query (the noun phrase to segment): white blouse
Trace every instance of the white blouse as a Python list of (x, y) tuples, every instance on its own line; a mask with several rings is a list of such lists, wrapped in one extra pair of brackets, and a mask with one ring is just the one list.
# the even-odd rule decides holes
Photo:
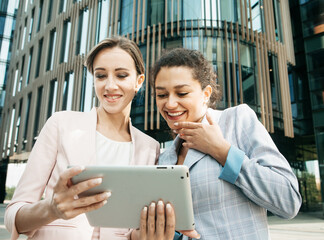
[(97, 131), (96, 134), (96, 157), (97, 159), (96, 164), (99, 165), (129, 165), (132, 155), (132, 150), (133, 146), (132, 142), (120, 142), (112, 140), (106, 137)]

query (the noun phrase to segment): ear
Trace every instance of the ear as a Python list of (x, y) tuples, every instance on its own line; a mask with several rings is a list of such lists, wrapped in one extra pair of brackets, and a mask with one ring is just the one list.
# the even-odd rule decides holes
[(138, 92), (142, 85), (145, 79), (145, 75), (143, 74), (142, 74), (138, 76), (136, 82), (135, 88), (136, 92)]
[(208, 102), (211, 96), (212, 92), (213, 91), (211, 86), (209, 85), (208, 85), (203, 89), (203, 93), (206, 104)]

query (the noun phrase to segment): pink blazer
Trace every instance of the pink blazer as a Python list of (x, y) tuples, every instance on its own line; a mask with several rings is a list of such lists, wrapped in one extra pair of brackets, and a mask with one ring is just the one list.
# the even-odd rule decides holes
[[(86, 113), (80, 112), (69, 112), (67, 111), (54, 113), (52, 117), (48, 119), (41, 132), (32, 150), (27, 163), (26, 169), (19, 182), (12, 200), (8, 206), (5, 213), (5, 224), (7, 228), (12, 234), (11, 239), (13, 240), (17, 239), (19, 235), (15, 227), (15, 217), (18, 210), (24, 205), (39, 201), (42, 197), (47, 198), (52, 197), (53, 189), (62, 171), (66, 169), (68, 165), (92, 165), (96, 164), (96, 153), (95, 140), (97, 117), (96, 108), (93, 108), (90, 112)], [(48, 240), (67, 239), (90, 240), (93, 233), (93, 227), (90, 226), (84, 213), (70, 220), (64, 220), (60, 219), (53, 222), (26, 234), (31, 239), (44, 239)], [(159, 146), (158, 142), (140, 131), (130, 124), (130, 131), (133, 144), (133, 154), (130, 165), (152, 165), (156, 163), (159, 155)], [(129, 229), (118, 229), (100, 228), (100, 239), (129, 239)]]

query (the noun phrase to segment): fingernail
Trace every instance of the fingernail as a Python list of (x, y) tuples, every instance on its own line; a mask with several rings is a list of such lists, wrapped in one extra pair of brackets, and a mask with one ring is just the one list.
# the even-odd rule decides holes
[(155, 202), (152, 202), (150, 206), (150, 207), (155, 208)]
[(157, 205), (159, 206), (163, 206), (163, 202), (160, 200), (159, 200)]
[(108, 199), (111, 195), (111, 192), (106, 192), (106, 196)]
[(144, 212), (147, 212), (147, 207), (146, 205), (143, 209)]
[(104, 206), (107, 202), (107, 200), (104, 200), (103, 203)]
[(93, 182), (94, 184), (98, 184), (102, 183), (102, 178), (96, 178), (98, 179), (94, 179)]
[(170, 203), (167, 203), (166, 206), (167, 211), (171, 212), (169, 211), (171, 211), (171, 207)]
[(179, 124), (180, 123), (176, 122), (175, 121), (174, 126), (178, 126)]
[(174, 133), (177, 133), (177, 130), (173, 130)]

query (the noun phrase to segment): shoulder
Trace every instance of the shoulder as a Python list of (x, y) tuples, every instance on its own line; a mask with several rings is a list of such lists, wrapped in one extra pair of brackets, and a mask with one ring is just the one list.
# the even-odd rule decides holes
[(72, 130), (78, 128), (83, 128), (91, 126), (96, 122), (96, 111), (95, 109), (89, 112), (67, 111), (61, 111), (53, 113), (53, 114), (46, 122), (44, 127), (63, 129), (68, 129)]
[(47, 120), (50, 121), (56, 121), (60, 123), (65, 123), (67, 124), (71, 122), (75, 124), (82, 123), (86, 122), (92, 119), (96, 118), (96, 113), (95, 109), (89, 112), (68, 111), (61, 111), (53, 113), (53, 115)]
[(230, 119), (234, 119), (237, 121), (243, 121), (243, 122), (247, 120), (250, 121), (258, 120), (256, 114), (253, 109), (252, 109), (246, 104), (241, 104), (236, 106), (228, 108), (222, 111), (219, 111), (221, 115), (221, 117), (229, 120)]

